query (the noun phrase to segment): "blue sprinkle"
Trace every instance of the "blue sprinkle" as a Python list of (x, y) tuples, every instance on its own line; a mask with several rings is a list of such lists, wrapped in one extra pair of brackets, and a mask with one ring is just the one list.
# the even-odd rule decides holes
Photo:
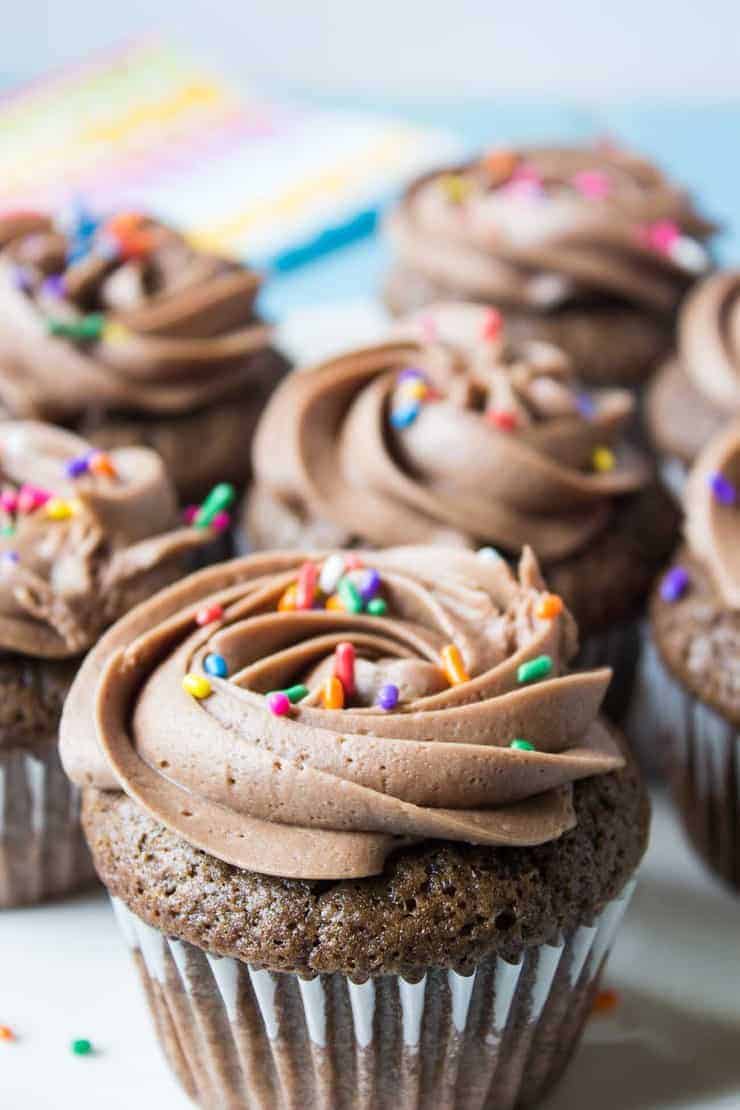
[(709, 478), (709, 485), (715, 499), (721, 504), (725, 506), (731, 506), (735, 504), (737, 493), (734, 484), (720, 472), (715, 472)]
[(576, 404), (579, 412), (585, 419), (589, 420), (595, 415), (596, 407), (594, 400), (589, 394), (582, 392), (577, 395)]
[(204, 658), (204, 668), (207, 673), (215, 677), (226, 678), (228, 675), (228, 669), (224, 657), (219, 654), (211, 653)]
[(377, 570), (373, 568), (369, 568), (365, 570), (360, 579), (359, 586), (361, 596), (364, 602), (367, 602), (377, 595), (381, 584), (381, 579)]
[(420, 406), (416, 404), (400, 407), (391, 411), (390, 418), (390, 422), (393, 427), (398, 428), (405, 428), (411, 425), (416, 419), (420, 410)]
[(660, 595), (663, 600), (667, 602), (672, 603), (680, 599), (686, 591), (690, 583), (689, 575), (685, 568), (681, 566), (677, 566), (670, 569), (664, 576), (660, 585)]

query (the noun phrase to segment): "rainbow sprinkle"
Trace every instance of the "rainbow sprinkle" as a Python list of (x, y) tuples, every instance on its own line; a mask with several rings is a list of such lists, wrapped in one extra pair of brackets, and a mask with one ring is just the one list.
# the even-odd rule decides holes
[(659, 589), (660, 595), (663, 600), (669, 603), (673, 603), (679, 600), (686, 592), (690, 584), (690, 577), (687, 570), (681, 566), (677, 566), (670, 569), (663, 577)]

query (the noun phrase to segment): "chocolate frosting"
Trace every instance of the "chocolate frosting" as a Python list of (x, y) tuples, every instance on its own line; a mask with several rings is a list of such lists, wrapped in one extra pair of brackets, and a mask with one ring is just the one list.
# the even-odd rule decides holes
[[(0, 475), (4, 500), (35, 488), (53, 497), (29, 511), (0, 509), (0, 651), (51, 659), (75, 656), (87, 649), (106, 625), (177, 575), (182, 555), (211, 539), (210, 529), (178, 528), (175, 494), (159, 457), (147, 448), (126, 448), (110, 453), (113, 474), (86, 473), (77, 479), (66, 476), (66, 464), (92, 450), (86, 442), (68, 432), (36, 422), (0, 422)], [(52, 515), (55, 505), (70, 514), (57, 519)]]
[(625, 151), (602, 147), (525, 148), (520, 151), (495, 150), (466, 164), (439, 169), (413, 182), (389, 220), (389, 232), (401, 264), (422, 273), (463, 297), (543, 310), (593, 296), (616, 298), (657, 313), (670, 312), (697, 273), (707, 268), (709, 258), (701, 242), (714, 228), (697, 214), (685, 192), (674, 185), (651, 163)]
[[(105, 790), (123, 790), (149, 814), (199, 849), (238, 867), (286, 877), (337, 879), (379, 873), (389, 851), (426, 837), (490, 845), (534, 845), (557, 838), (575, 824), (570, 785), (576, 780), (622, 767), (624, 758), (597, 716), (611, 672), (566, 673), (577, 646), (574, 625), (566, 609), (551, 617), (537, 616), (544, 588), (532, 553), (524, 552), (517, 580), (503, 560), (487, 561), (459, 549), (411, 547), (360, 556), (378, 571), (388, 609), (386, 617), (322, 607), (288, 611), (277, 606), (306, 559), (322, 561), (326, 556), (282, 553), (248, 557), (201, 571), (140, 606), (109, 631), (85, 660), (66, 703), (61, 730), (62, 761), (73, 781)], [(323, 708), (320, 690), (338, 643), (350, 641), (356, 650), (355, 693), (344, 709)], [(202, 673), (205, 658), (213, 652), (224, 658), (229, 678), (212, 678), (210, 695), (195, 699), (182, 686), (187, 673)], [(272, 714), (265, 693), (304, 682), (311, 692), (284, 717)], [(444, 646), (456, 645), (468, 674), (451, 686), (442, 667)], [(545, 654), (551, 658), (551, 672), (539, 682), (521, 684), (518, 667)], [(375, 704), (379, 688), (390, 681), (399, 688), (399, 706), (388, 712)], [(205, 626), (196, 619), (205, 604), (224, 610)], [(511, 740), (527, 738), (536, 750), (511, 749)]]
[[(690, 550), (707, 568), (723, 604), (730, 610), (740, 610), (740, 420), (735, 420), (711, 440), (694, 463), (685, 491), (685, 508), (686, 512), (685, 533)], [(718, 480), (727, 485), (725, 494), (718, 496), (716, 488)]]
[[(0, 220), (0, 353), (0, 398), (15, 415), (60, 419), (78, 415), (82, 409), (122, 410), (150, 414), (173, 414), (191, 411), (244, 389), (260, 371), (254, 356), (268, 346), (269, 330), (255, 314), (254, 303), (260, 284), (259, 276), (235, 261), (198, 251), (183, 236), (151, 218), (125, 213), (104, 221), (82, 216), (70, 231), (42, 215), (20, 213)], [(99, 330), (88, 337), (53, 333), (89, 321), (91, 316), (100, 319)]]
[[(344, 545), (358, 541), (378, 546), (410, 542), (489, 543), (517, 553), (529, 542), (542, 560), (550, 561), (575, 553), (606, 525), (615, 498), (641, 488), (650, 476), (645, 460), (624, 442), (623, 430), (633, 411), (633, 397), (623, 389), (578, 393), (566, 357), (555, 347), (536, 341), (508, 344), (504, 334), (485, 339), (491, 311), (471, 304), (436, 305), (401, 325), (397, 341), (347, 354), (285, 380), (273, 396), (257, 432), (254, 448), (255, 490), (250, 512), (250, 531), (259, 536), (260, 491), (268, 491), (284, 515), (330, 522), (332, 541)], [(416, 370), (429, 388), (415, 418), (401, 427), (393, 415), (403, 403), (404, 377)], [(503, 412), (515, 427), (501, 428), (490, 420)], [(595, 452), (607, 453), (604, 469), (594, 469)]]

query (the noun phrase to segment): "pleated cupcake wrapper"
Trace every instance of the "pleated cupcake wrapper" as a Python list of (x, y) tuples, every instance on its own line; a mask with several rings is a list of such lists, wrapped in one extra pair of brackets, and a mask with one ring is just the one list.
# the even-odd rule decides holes
[(95, 876), (92, 861), (80, 828), (80, 791), (67, 780), (62, 768), (55, 741), (50, 741), (37, 751), (14, 749), (0, 752), (0, 908), (29, 904), (70, 893), (92, 882)]
[(559, 943), (527, 949), (519, 964), (492, 957), (480, 963), (471, 975), (431, 968), (417, 983), (390, 974), (358, 984), (338, 973), (310, 979), (256, 968), (236, 959), (213, 956), (188, 943), (167, 937), (138, 918), (118, 898), (112, 901), (120, 927), (135, 957), (164, 1053), (188, 1094), (207, 1110), (475, 1110), (531, 1105), (558, 1079), (578, 1042), (606, 956), (634, 887), (631, 881), (618, 899), (608, 904), (598, 918), (563, 937)]
[(664, 666), (652, 638), (647, 636), (627, 725), (628, 735), (644, 748), (651, 743), (661, 755), (670, 779), (673, 796), (690, 840), (711, 869), (740, 890), (740, 733), (736, 727), (685, 689)]
[(614, 723), (622, 723), (630, 703), (640, 650), (640, 622), (636, 620), (626, 620), (614, 624), (607, 630), (589, 635), (583, 639), (578, 655), (573, 665), (577, 669), (595, 669), (607, 666), (612, 668), (613, 676), (604, 703), (603, 710)]

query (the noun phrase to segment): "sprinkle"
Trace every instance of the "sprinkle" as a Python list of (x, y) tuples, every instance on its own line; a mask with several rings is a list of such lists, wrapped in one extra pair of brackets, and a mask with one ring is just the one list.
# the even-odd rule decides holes
[(485, 562), (498, 562), (502, 557), (498, 551), (493, 546), (485, 546), (477, 550), (476, 555), (478, 558)]
[(41, 286), (41, 293), (50, 297), (57, 299), (61, 299), (65, 296), (64, 274), (55, 274), (45, 278)]
[(408, 402), (419, 401), (423, 401), (427, 396), (429, 391), (426, 383), (421, 380), (413, 382), (403, 383), (400, 387), (404, 401)]
[(451, 685), (455, 686), (463, 683), (469, 681), (469, 676), (464, 666), (460, 652), (458, 648), (453, 642), (444, 646), (441, 651), (443, 669), (448, 680)]
[(327, 595), (333, 594), (345, 570), (345, 561), (342, 555), (336, 553), (327, 557), (321, 568), (318, 584), (322, 592)]
[(429, 343), (435, 342), (438, 336), (438, 329), (436, 321), (432, 315), (427, 312), (419, 321), (419, 326), (423, 341)]
[(47, 322), (47, 328), (51, 335), (74, 339), (87, 340), (96, 340), (102, 335), (106, 317), (101, 313), (91, 313), (73, 321), (69, 321), (51, 318)]
[(201, 505), (199, 510), (194, 519), (195, 526), (203, 528), (211, 525), (216, 514), (229, 508), (235, 500), (235, 492), (233, 484), (224, 482), (216, 485), (209, 493)]
[(14, 271), (13, 276), (13, 280), (16, 288), (22, 292), (29, 292), (33, 286), (32, 276), (28, 269), (22, 266), (17, 266)]
[(490, 409), (485, 412), (485, 417), (488, 422), (499, 429), (505, 431), (512, 431), (516, 429), (518, 421), (516, 413), (508, 410), (500, 410)]
[(517, 164), (517, 155), (511, 150), (504, 148), (498, 148), (485, 153), (482, 159), (483, 166), (487, 172), (499, 182), (509, 179), (514, 172)]
[(365, 603), (369, 602), (378, 593), (381, 583), (380, 573), (374, 568), (367, 568), (363, 573), (360, 579), (359, 585), (360, 595)]
[(355, 614), (361, 612), (363, 608), (363, 600), (357, 587), (353, 581), (345, 575), (340, 581), (338, 585), (338, 595), (343, 607), (347, 612)]
[(536, 751), (535, 746), (530, 742), (524, 739), (518, 738), (511, 741), (510, 748), (514, 750), (525, 751)]
[(222, 619), (224, 612), (222, 605), (218, 603), (214, 603), (203, 607), (196, 612), (195, 617), (196, 624), (202, 627), (206, 625)]
[(322, 703), (325, 709), (342, 709), (344, 706), (344, 689), (341, 680), (335, 675), (331, 675), (326, 679), (322, 689)]
[(325, 608), (330, 611), (339, 611), (344, 612), (345, 610), (340, 597), (335, 593), (328, 597)]
[(527, 683), (545, 677), (551, 673), (552, 669), (552, 660), (549, 655), (544, 654), (525, 662), (518, 667), (517, 674), (517, 679), (519, 683)]
[(114, 345), (127, 341), (131, 336), (131, 330), (119, 321), (115, 320), (107, 320), (103, 330), (103, 338), (105, 342)]
[(489, 307), (485, 313), (481, 330), (481, 337), (485, 340), (490, 341), (498, 339), (501, 333), (503, 326), (503, 318), (501, 313), (494, 307)]
[(401, 406), (393, 409), (390, 415), (390, 422), (393, 427), (401, 429), (409, 426), (415, 421), (419, 414), (420, 410), (420, 405), (416, 403)]
[(69, 519), (75, 512), (75, 503), (69, 500), (55, 497), (50, 499), (46, 504), (45, 509), (46, 516), (50, 519), (58, 521)]
[(278, 603), (278, 612), (286, 612), (295, 611), (296, 607), (296, 583), (289, 585), (282, 595)]
[(620, 995), (614, 988), (606, 988), (597, 992), (592, 1003), (591, 1013), (597, 1016), (604, 1016), (612, 1012), (618, 1007), (620, 1000)]
[(406, 367), (398, 372), (397, 377), (398, 383), (412, 383), (420, 381), (424, 381), (425, 377), (424, 373), (420, 369), (413, 367)]
[(397, 706), (399, 697), (399, 688), (394, 684), (385, 684), (379, 689), (377, 699), (377, 705), (384, 710), (391, 711)]
[(79, 1056), (85, 1056), (93, 1053), (93, 1045), (88, 1039), (83, 1038), (73, 1040), (70, 1046), (72, 1054)]
[(454, 204), (459, 204), (463, 202), (469, 194), (472, 188), (472, 182), (458, 174), (446, 174), (441, 179), (440, 183), (450, 202)]
[(669, 255), (680, 235), (680, 229), (674, 221), (662, 220), (638, 228), (638, 236), (647, 246), (664, 255)]
[(579, 392), (576, 397), (576, 406), (579, 413), (587, 420), (592, 419), (596, 411), (596, 406), (592, 397), (587, 393), (583, 392)]
[(692, 273), (702, 273), (709, 267), (710, 259), (707, 251), (701, 243), (688, 236), (680, 235), (670, 248), (670, 254), (671, 260), (684, 269)]
[(211, 683), (205, 676), (194, 673), (189, 673), (182, 679), (182, 686), (185, 692), (197, 699), (203, 699), (209, 696), (212, 691)]
[(286, 716), (290, 711), (291, 703), (285, 692), (279, 691), (275, 691), (268, 694), (266, 698), (267, 704), (272, 714), (276, 716)]
[(9, 550), (2, 553), (2, 560), (5, 565), (16, 565), (19, 561), (19, 555), (17, 551), (13, 550)]
[(199, 505), (188, 505), (183, 511), (182, 515), (184, 523), (192, 525), (199, 510)]
[(724, 475), (720, 472), (713, 472), (708, 479), (708, 483), (713, 496), (717, 502), (725, 506), (731, 506), (735, 504), (737, 493), (736, 489), (732, 482)]
[(231, 522), (231, 516), (228, 512), (221, 510), (215, 514), (211, 523), (211, 528), (220, 533), (227, 530)]
[(315, 562), (307, 561), (299, 568), (296, 586), (295, 606), (297, 610), (308, 610), (313, 607), (319, 575)]
[(599, 446), (593, 449), (592, 458), (593, 469), (600, 473), (605, 473), (614, 469), (616, 460), (613, 452), (610, 448), (603, 446)]
[(64, 473), (67, 478), (74, 479), (80, 477), (88, 471), (91, 456), (89, 451), (84, 454), (73, 458), (66, 463), (64, 467)]
[(9, 537), (15, 535), (16, 529), (14, 525), (10, 524), (7, 524), (0, 527), (0, 536)]
[(17, 499), (17, 511), (22, 514), (29, 513), (46, 504), (52, 496), (50, 492), (29, 484), (24, 484), (19, 491)]
[(17, 509), (18, 499), (17, 494), (11, 490), (7, 490), (0, 493), (0, 509), (9, 514), (15, 513)]
[(356, 655), (354, 645), (349, 642), (342, 642), (336, 646), (334, 657), (334, 674), (341, 682), (344, 691), (349, 698), (355, 694), (355, 661)]
[(226, 661), (222, 655), (215, 653), (209, 653), (204, 660), (204, 668), (206, 673), (215, 677), (224, 678), (228, 677), (228, 669)]
[(541, 598), (536, 608), (535, 613), (538, 619), (551, 620), (560, 615), (564, 608), (564, 604), (561, 597), (555, 594), (548, 593)]
[(107, 477), (114, 478), (118, 477), (118, 472), (110, 456), (106, 453), (101, 451), (97, 451), (92, 456), (89, 463), (89, 468), (92, 473), (99, 477)]
[(345, 566), (348, 571), (362, 569), (364, 566), (364, 562), (361, 555), (351, 552), (345, 556)]
[(611, 182), (607, 174), (599, 170), (585, 170), (577, 173), (573, 176), (572, 183), (575, 189), (585, 197), (589, 199), (598, 200), (606, 198), (611, 190)]
[(9, 1042), (15, 1040), (15, 1034), (11, 1027), (4, 1025), (0, 1025), (0, 1041)]
[(309, 695), (309, 691), (308, 687), (302, 684), (296, 684), (282, 691), (291, 703), (294, 704), (299, 702)]
[(659, 589), (660, 595), (663, 600), (669, 603), (675, 602), (681, 598), (689, 587), (690, 581), (690, 577), (686, 569), (681, 566), (675, 566), (665, 573), (661, 581)]
[(382, 616), (386, 615), (388, 607), (385, 599), (377, 597), (369, 601), (366, 608), (368, 613), (373, 616)]

